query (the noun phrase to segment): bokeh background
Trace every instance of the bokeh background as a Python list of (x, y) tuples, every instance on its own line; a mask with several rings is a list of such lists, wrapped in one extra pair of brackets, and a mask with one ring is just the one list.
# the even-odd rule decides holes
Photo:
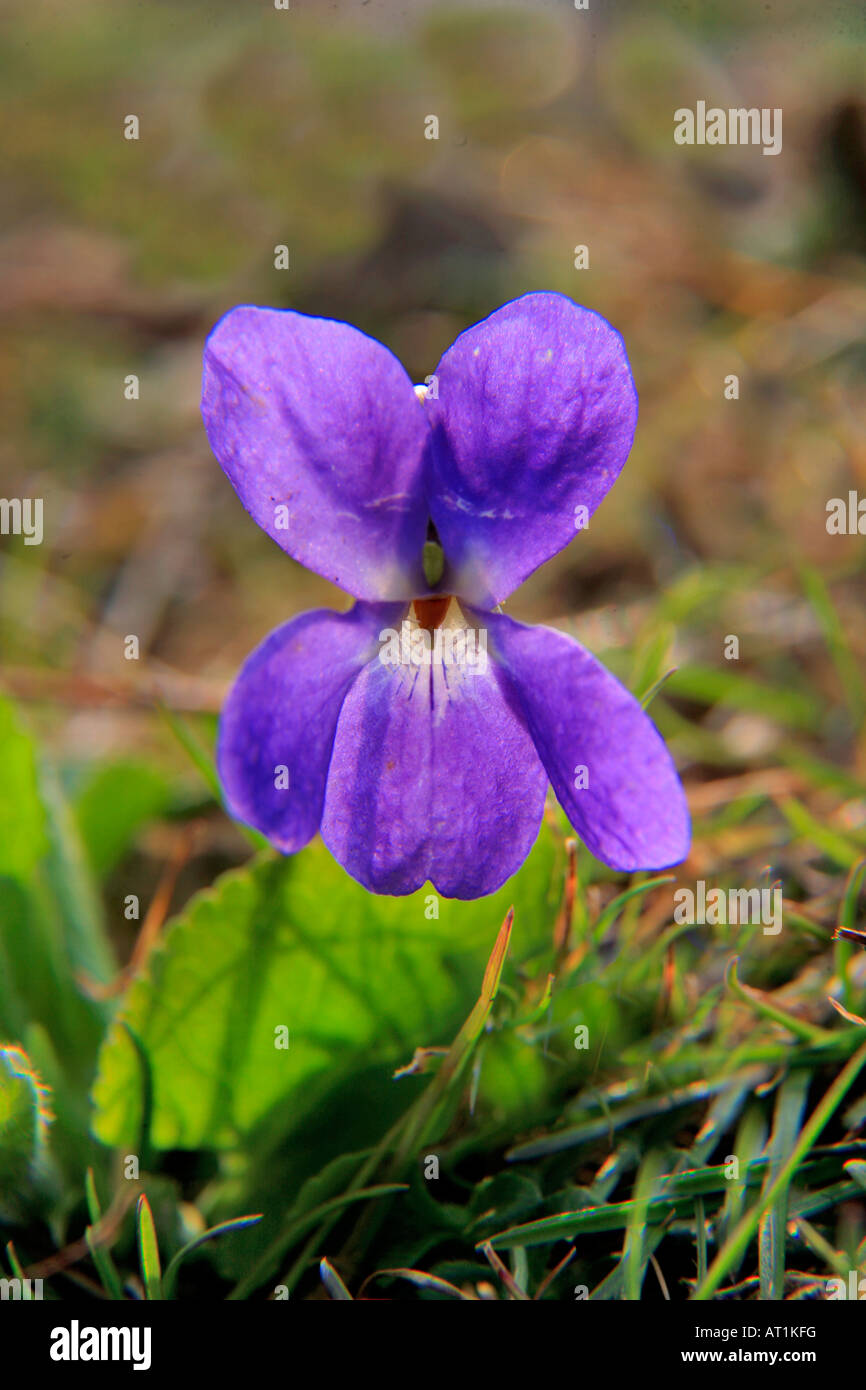
[[(525, 290), (557, 289), (605, 315), (624, 335), (640, 393), (640, 424), (627, 471), (588, 531), (513, 598), (512, 612), (533, 621), (610, 613), (612, 642), (633, 634), (644, 604), (689, 567), (763, 574), (723, 629), (742, 635), (742, 664), (808, 665), (824, 700), (839, 694), (821, 637), (802, 602), (796, 568), (810, 562), (834, 583), (848, 640), (859, 654), (858, 539), (827, 535), (825, 501), (864, 483), (856, 399), (862, 356), (866, 190), (862, 24), (855, 5), (768, 4), (568, 5), (296, 4), (285, 13), (260, 4), (83, 3), (72, 14), (54, 3), (7, 4), (3, 56), (4, 235), (0, 255), (4, 493), (45, 498), (46, 540), (41, 549), (3, 539), (3, 652), (14, 683), (38, 701), (66, 753), (87, 762), (124, 750), (153, 753), (150, 720), (119, 700), (76, 699), (76, 682), (145, 693), (159, 680), (186, 705), (213, 710), (242, 657), (274, 625), (310, 605), (345, 600), (282, 555), (246, 517), (210, 455), (197, 414), (203, 338), (218, 317), (235, 303), (250, 302), (343, 318), (385, 341), (421, 381), (460, 329)], [(672, 111), (703, 97), (710, 104), (783, 108), (784, 151), (773, 159), (754, 147), (676, 147)], [(690, 653), (715, 666), (721, 659), (720, 627), (706, 623)], [(771, 742), (771, 731), (736, 723), (732, 752)], [(131, 671), (118, 638), (137, 633), (144, 659)], [(126, 114), (139, 115), (140, 141), (122, 139)], [(141, 399), (124, 399), (126, 374), (139, 374)], [(724, 399), (726, 374), (740, 376), (740, 400)], [(289, 247), (290, 270), (274, 270), (274, 246)], [(574, 269), (574, 246), (588, 246), (589, 269)], [(424, 139), (426, 115), (438, 116), (439, 140)]]
[[(749, 885), (781, 879), (807, 927), (791, 942), (755, 941), (752, 978), (818, 1021), (840, 962), (829, 943), (847, 876), (866, 852), (864, 537), (827, 534), (826, 502), (866, 486), (863, 419), (866, 219), (866, 124), (863, 11), (855, 3), (637, 0), (506, 4), (293, 0), (288, 11), (246, 1), (4, 0), (0, 66), (3, 229), (0, 238), (0, 471), (4, 496), (45, 498), (45, 543), (0, 542), (2, 682), (69, 802), (120, 965), (129, 961), (139, 925), (117, 907), (131, 893), (166, 917), (251, 849), (220, 808), (203, 770), (222, 697), (244, 657), (270, 629), (304, 608), (348, 600), (286, 557), (248, 518), (209, 451), (198, 413), (203, 338), (222, 313), (242, 301), (345, 319), (387, 343), (421, 382), (459, 331), (525, 290), (558, 290), (606, 316), (624, 336), (641, 399), (636, 442), (623, 475), (585, 532), (508, 601), (513, 616), (560, 625), (583, 640), (640, 694), (672, 670), (651, 707), (682, 769), (696, 819), (695, 852), (680, 877)], [(674, 145), (673, 111), (697, 102), (783, 109), (783, 151)], [(720, 978), (722, 951), (681, 978), (683, 1011)], [(648, 943), (670, 922), (670, 889), (631, 927)], [(13, 840), (21, 830), (15, 802), (7, 798), (0, 820)], [(614, 892), (602, 875), (587, 901), (599, 908)], [(125, 635), (139, 636), (140, 660), (124, 660)], [(126, 115), (139, 116), (140, 139), (123, 139)], [(140, 400), (124, 399), (124, 378), (140, 377)], [(739, 660), (724, 659), (727, 636), (739, 637)], [(289, 248), (289, 269), (274, 269), (276, 246)], [(739, 399), (725, 399), (727, 375), (739, 376)], [(589, 268), (574, 268), (576, 246), (588, 247)], [(427, 116), (438, 117), (438, 140), (424, 138)]]

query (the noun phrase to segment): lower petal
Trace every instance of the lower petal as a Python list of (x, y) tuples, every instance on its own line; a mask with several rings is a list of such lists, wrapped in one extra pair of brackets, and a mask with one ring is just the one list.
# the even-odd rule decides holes
[(226, 700), (220, 719), (217, 760), (228, 808), (235, 817), (259, 830), (280, 850), (293, 853), (307, 843), (319, 828), (331, 751), (339, 713), (349, 687), (377, 647), (379, 632), (396, 622), (404, 606), (358, 603), (345, 615), (322, 609), (302, 614), (272, 632), (248, 658)]
[(684, 792), (671, 758), (658, 731), (632, 695), (588, 652), (570, 637), (549, 628), (527, 627), (502, 615), (488, 615), (489, 631), (495, 654), (509, 674), (515, 694), (560, 803), (585, 844), (597, 858), (617, 870), (630, 871), (659, 869), (684, 861), (690, 847), (690, 821)]
[(430, 665), (388, 664), (378, 658), (365, 668), (346, 698), (337, 727), (321, 829), (327, 846), (348, 872), (373, 892), (401, 895), (412, 892), (429, 880), (443, 896), (469, 899), (492, 893), (518, 869), (538, 835), (548, 781), (525, 725), (492, 661), (469, 670), (466, 663), (445, 665), (433, 658)]

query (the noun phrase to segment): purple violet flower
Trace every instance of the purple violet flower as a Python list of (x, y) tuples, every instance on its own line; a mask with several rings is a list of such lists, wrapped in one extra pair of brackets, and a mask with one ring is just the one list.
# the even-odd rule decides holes
[(347, 613), (319, 610), (300, 615), (272, 632), (248, 658), (222, 710), (217, 760), (229, 809), (286, 853), (297, 851), (319, 830), (333, 855), (353, 877), (375, 893), (408, 894), (429, 880), (444, 897), (473, 898), (493, 892), (520, 867), (538, 835), (549, 780), (575, 829), (594, 855), (617, 870), (652, 870), (680, 862), (688, 853), (691, 829), (683, 790), (663, 740), (634, 697), (578, 643), (554, 629), (522, 625), (496, 609), (524, 579), (571, 540), (613, 485), (632, 446), (638, 402), (622, 339), (604, 319), (558, 293), (531, 293), (507, 304), (456, 338), (425, 387), (415, 387), (390, 350), (348, 324), (285, 311), (239, 306), (218, 322), (206, 343), (202, 409), (210, 445), (251, 517), (294, 559), (350, 592), (357, 601)]

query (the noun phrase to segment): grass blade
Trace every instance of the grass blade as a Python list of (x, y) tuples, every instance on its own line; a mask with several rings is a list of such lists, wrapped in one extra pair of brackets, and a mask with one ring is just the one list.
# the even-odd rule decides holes
[(352, 1295), (335, 1269), (327, 1259), (323, 1258), (320, 1263), (320, 1275), (323, 1283), (331, 1298), (338, 1301), (353, 1301)]
[(145, 1290), (145, 1296), (148, 1301), (157, 1301), (163, 1298), (161, 1279), (161, 1268), (155, 1228), (151, 1209), (146, 1195), (142, 1193), (138, 1200), (137, 1209), (137, 1220), (139, 1255), (142, 1278)]
[(89, 1251), (102, 1283), (110, 1298), (116, 1301), (124, 1300), (122, 1282), (109, 1250), (101, 1243), (100, 1230), (102, 1214), (96, 1190), (93, 1169), (88, 1167), (85, 1180), (85, 1190), (90, 1222), (85, 1231), (85, 1237)]
[[(786, 1237), (788, 1213), (788, 1191), (783, 1187), (760, 1219), (758, 1231), (760, 1294), (762, 1300), (781, 1301), (784, 1296)], [(794, 1147), (801, 1125), (811, 1077), (806, 1071), (789, 1075), (782, 1084), (777, 1094), (773, 1129), (767, 1152), (769, 1163), (764, 1186), (765, 1192), (774, 1182), (783, 1163)]]
[(198, 1235), (177, 1252), (167, 1266), (163, 1280), (163, 1295), (167, 1300), (173, 1297), (176, 1280), (181, 1265), (188, 1256), (206, 1243), (227, 1233), (248, 1228), (262, 1219), (262, 1214), (254, 1214), (224, 1221)]
[(866, 1043), (853, 1056), (825, 1094), (802, 1131), (792, 1153), (775, 1180), (761, 1198), (742, 1218), (716, 1257), (706, 1276), (693, 1295), (696, 1302), (711, 1299), (734, 1262), (742, 1256), (755, 1233), (762, 1214), (786, 1188), (795, 1175), (802, 1160), (844, 1098), (866, 1062)]

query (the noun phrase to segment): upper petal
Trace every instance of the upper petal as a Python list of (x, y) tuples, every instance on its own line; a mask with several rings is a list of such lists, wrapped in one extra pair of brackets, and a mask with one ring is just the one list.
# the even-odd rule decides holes
[(404, 605), (370, 605), (359, 602), (345, 615), (322, 609), (304, 613), (273, 631), (247, 659), (222, 708), (216, 759), (228, 806), (237, 818), (261, 831), (277, 848), (290, 853), (305, 845), (319, 828), (335, 727), (348, 688), (377, 647), (379, 631), (397, 621)]
[(615, 480), (631, 448), (637, 417), (637, 397), (622, 338), (603, 318), (556, 293), (531, 293), (511, 302), (459, 336), (436, 367), (436, 398), (429, 392), (426, 404), (433, 430), (431, 470), (431, 511), (453, 573), (445, 585), (485, 608), (507, 597), (532, 571), (566, 545), (583, 522), (580, 505), (591, 515)]
[(377, 659), (369, 664), (352, 687), (343, 705), (335, 738), (321, 829), (327, 846), (348, 872), (375, 893), (409, 894), (429, 879), (443, 896), (472, 899), (493, 892), (518, 869), (538, 835), (548, 781), (521, 716), (514, 708), (492, 661), (473, 672), (432, 661), (430, 667), (386, 664)]
[(489, 615), (490, 637), (496, 656), (510, 676), (539, 753), (561, 805), (590, 851), (610, 867), (627, 871), (659, 869), (681, 862), (689, 854), (690, 822), (685, 796), (676, 769), (657, 729), (632, 695), (592, 656), (574, 640), (550, 628), (524, 626), (503, 615)]
[(202, 412), (211, 447), (249, 513), (278, 544), (300, 562), (361, 599), (406, 599), (425, 587), (420, 563), (428, 522), (422, 475), (430, 427), (404, 368), (387, 348), (349, 325), (293, 312), (242, 306), (229, 312), (213, 329), (205, 348)]

